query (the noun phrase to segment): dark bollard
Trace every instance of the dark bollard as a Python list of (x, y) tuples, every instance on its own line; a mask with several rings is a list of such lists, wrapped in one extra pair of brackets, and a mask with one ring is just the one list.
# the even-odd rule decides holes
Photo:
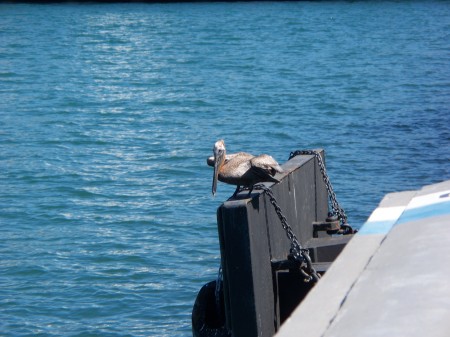
[[(217, 210), (217, 215), (223, 277), (223, 304), (218, 313), (215, 298), (215, 281), (207, 284), (200, 290), (193, 312), (193, 331), (196, 336), (271, 337), (313, 286), (314, 282), (308, 283), (298, 267), (290, 261), (292, 242), (271, 202), (275, 199), (298, 242), (309, 254), (314, 269), (321, 276), (327, 269), (353, 235), (335, 236), (338, 224), (328, 220), (328, 193), (317, 159), (314, 155), (298, 155), (282, 165), (284, 173), (278, 184), (265, 184), (271, 191), (254, 190), (249, 198), (246, 190), (224, 203)], [(320, 156), (324, 158), (324, 153), (320, 150)], [(274, 199), (268, 197), (269, 191)]]

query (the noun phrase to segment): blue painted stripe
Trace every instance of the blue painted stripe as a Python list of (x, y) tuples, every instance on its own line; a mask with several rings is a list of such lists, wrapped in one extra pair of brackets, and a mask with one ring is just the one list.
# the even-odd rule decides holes
[(423, 219), (429, 218), (435, 216), (446, 215), (450, 215), (450, 201), (445, 201), (447, 202), (442, 202), (420, 207), (410, 209), (406, 209), (404, 213), (399, 218), (395, 225), (418, 220)]
[(358, 232), (358, 234), (364, 235), (375, 234), (384, 234), (388, 233), (393, 226), (397, 220), (398, 219), (392, 219), (394, 220), (378, 221), (372, 221), (366, 222)]
[[(439, 195), (439, 199), (435, 199), (435, 196), (431, 195), (429, 197), (425, 196), (414, 198), (410, 201), (409, 205), (414, 207), (408, 209), (407, 207), (398, 213), (398, 217), (395, 217), (396, 211), (392, 208), (387, 207), (378, 208), (374, 211), (369, 219), (362, 227), (358, 233), (363, 235), (372, 234), (386, 234), (396, 225), (428, 218), (436, 216), (450, 215), (450, 200), (443, 201), (442, 198), (449, 198), (450, 193)], [(421, 202), (427, 202), (428, 198), (437, 202), (423, 206), (416, 207), (412, 206)], [(370, 218), (383, 218), (393, 216), (393, 218), (385, 220), (371, 221)]]

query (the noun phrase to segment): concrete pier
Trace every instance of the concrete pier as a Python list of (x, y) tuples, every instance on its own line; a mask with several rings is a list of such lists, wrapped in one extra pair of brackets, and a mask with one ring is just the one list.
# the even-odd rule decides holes
[(450, 181), (424, 187), (420, 190), (388, 194), (374, 211), (357, 235), (349, 242), (321, 280), (311, 291), (280, 328), (277, 337), (336, 337), (359, 336), (381, 337), (390, 336), (420, 337), (427, 336), (450, 336)]

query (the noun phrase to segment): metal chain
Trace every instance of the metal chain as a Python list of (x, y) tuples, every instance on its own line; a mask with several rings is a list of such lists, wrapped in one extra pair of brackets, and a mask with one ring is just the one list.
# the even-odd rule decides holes
[(300, 270), (305, 278), (305, 282), (309, 282), (311, 281), (318, 282), (320, 277), (317, 273), (312, 264), (308, 249), (302, 248), (290, 225), (288, 223), (286, 218), (283, 214), (281, 209), (278, 204), (275, 198), (271, 189), (262, 184), (259, 184), (254, 186), (255, 189), (260, 189), (264, 190), (269, 197), (270, 202), (274, 207), (276, 213), (280, 220), (282, 226), (285, 231), (287, 236), (291, 243), (291, 247), (290, 251), (291, 255), (296, 261), (300, 263)]
[(216, 309), (218, 314), (221, 314), (221, 293), (223, 285), (223, 271), (221, 263), (220, 265), (217, 277), (216, 279), (215, 294)]
[(342, 225), (348, 226), (347, 223), (347, 216), (344, 210), (340, 205), (337, 200), (336, 195), (331, 184), (330, 180), (326, 171), (325, 165), (321, 156), (319, 152), (314, 150), (298, 150), (290, 153), (289, 160), (298, 155), (314, 155), (318, 162), (319, 168), (320, 170), (327, 189), (329, 199), (331, 203), (331, 207), (333, 212), (339, 219)]

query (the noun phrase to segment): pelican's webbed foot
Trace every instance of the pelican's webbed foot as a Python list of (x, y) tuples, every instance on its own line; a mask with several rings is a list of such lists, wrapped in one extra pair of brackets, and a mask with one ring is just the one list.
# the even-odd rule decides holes
[(236, 189), (233, 194), (231, 198), (234, 198), (241, 190), (241, 186), (238, 185), (236, 188)]
[(250, 186), (248, 187), (249, 191), (247, 197), (250, 197), (253, 190), (253, 186)]

